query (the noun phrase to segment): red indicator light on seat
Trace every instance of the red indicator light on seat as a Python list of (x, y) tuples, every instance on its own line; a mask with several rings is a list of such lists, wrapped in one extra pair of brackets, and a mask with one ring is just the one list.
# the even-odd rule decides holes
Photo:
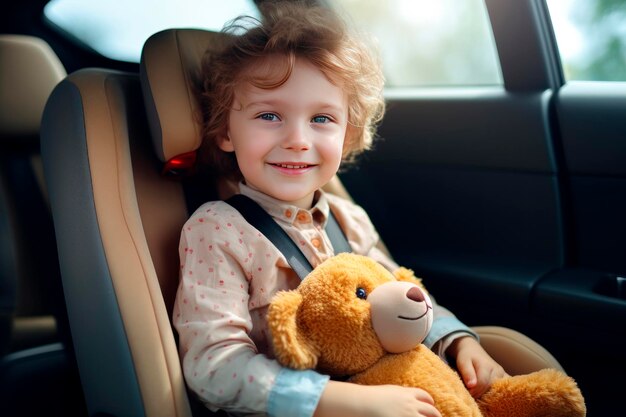
[(173, 157), (166, 162), (164, 166), (163, 173), (164, 175), (179, 176), (184, 175), (190, 171), (194, 167), (196, 159), (196, 153), (197, 152), (193, 151), (182, 154)]

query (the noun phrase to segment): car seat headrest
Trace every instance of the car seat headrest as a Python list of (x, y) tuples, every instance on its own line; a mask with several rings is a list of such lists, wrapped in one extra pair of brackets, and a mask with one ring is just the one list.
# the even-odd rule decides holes
[(46, 42), (39, 38), (25, 35), (0, 35), (0, 136), (2, 141), (1, 146), (6, 146), (24, 148), (31, 148), (38, 145), (41, 120), (46, 101), (53, 89), (67, 74), (65, 69), (57, 56)]
[(140, 75), (149, 126), (156, 155), (165, 163), (164, 172), (175, 172), (179, 167), (183, 170), (194, 162), (196, 150), (201, 146), (201, 109), (194, 90), (197, 84), (203, 55), (209, 46), (217, 48), (224, 37), (222, 33), (195, 29), (167, 29), (151, 36), (144, 44), (140, 64)]

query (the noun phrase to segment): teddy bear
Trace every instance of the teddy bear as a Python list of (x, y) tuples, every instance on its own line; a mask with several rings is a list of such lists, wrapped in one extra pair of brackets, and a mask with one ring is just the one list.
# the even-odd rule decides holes
[(469, 417), (522, 416), (581, 417), (587, 415), (584, 399), (575, 381), (560, 371), (553, 369), (544, 369), (529, 374), (506, 377), (496, 380), (482, 397), (474, 399), (455, 370), (422, 343), (432, 324), (432, 303), (425, 288), (409, 269), (399, 268), (393, 274), (376, 261), (364, 256), (348, 253), (343, 253), (329, 258), (314, 269), (295, 290), (278, 292), (273, 298), (268, 309), (268, 321), (275, 358), (283, 365), (295, 369), (315, 369), (322, 373), (358, 384), (374, 385), (393, 384), (425, 389), (433, 397), (436, 407), (444, 417), (458, 416)]

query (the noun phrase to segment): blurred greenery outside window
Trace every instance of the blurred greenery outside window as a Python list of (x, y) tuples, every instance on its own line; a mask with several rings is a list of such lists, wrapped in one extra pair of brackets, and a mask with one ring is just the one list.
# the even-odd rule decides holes
[(340, 12), (348, 16), (352, 24), (359, 30), (370, 34), (376, 43), (382, 60), (388, 88), (485, 86), (502, 85), (502, 78), (494, 40), (485, 5), (483, 0), (329, 0), (330, 4)]
[(549, 10), (559, 50), (565, 77), (567, 81), (626, 81), (626, 0), (547, 0)]

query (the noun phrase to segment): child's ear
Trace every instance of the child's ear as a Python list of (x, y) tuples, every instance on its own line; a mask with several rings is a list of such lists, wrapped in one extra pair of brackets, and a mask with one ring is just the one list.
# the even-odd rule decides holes
[(295, 369), (313, 369), (317, 364), (319, 352), (302, 332), (297, 322), (297, 317), (298, 309), (302, 301), (302, 295), (296, 291), (282, 291), (276, 294), (270, 305), (267, 316), (275, 354), (277, 360), (283, 365)]
[(231, 141), (229, 132), (226, 132), (226, 134), (221, 136), (217, 138), (217, 144), (220, 149), (225, 152), (234, 152), (234, 146), (232, 140)]

